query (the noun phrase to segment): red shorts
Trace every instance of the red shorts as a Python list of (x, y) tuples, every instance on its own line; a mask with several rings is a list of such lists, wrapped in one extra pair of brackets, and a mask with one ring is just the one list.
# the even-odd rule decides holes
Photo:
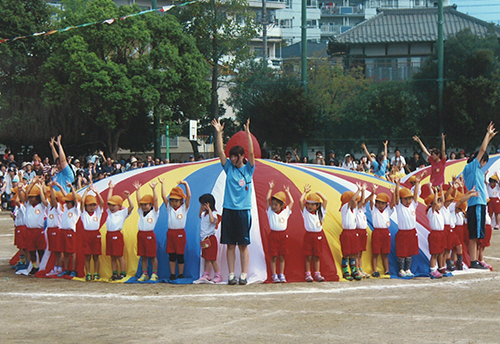
[(396, 256), (401, 258), (406, 257), (410, 257), (419, 254), (418, 236), (415, 228), (410, 230), (398, 230), (395, 237), (396, 249)]
[(360, 242), (358, 232), (356, 229), (348, 230), (344, 229), (340, 236), (340, 240), (343, 257), (351, 255), (356, 255), (360, 252), (360, 248), (359, 243)]
[(26, 249), (27, 241), (26, 242), (27, 229), (25, 225), (21, 225), (23, 226), (16, 226), (15, 229), (15, 234), (14, 243), (18, 248), (19, 249)]
[(488, 203), (488, 213), (492, 214), (490, 213), (500, 214), (500, 199), (498, 198), (490, 198), (490, 200)]
[(491, 224), (487, 224), (486, 226), (485, 224), (485, 235), (484, 239), (479, 239), (478, 242), (479, 246), (483, 247), (487, 247), (491, 246), (492, 228)]
[(107, 232), (106, 237), (106, 255), (119, 257), (123, 256), (124, 244), (123, 234), (119, 231), (114, 231), (112, 232)]
[(430, 254), (439, 254), (444, 252), (447, 240), (446, 234), (444, 231), (436, 230), (431, 230), (428, 237), (429, 250)]
[(61, 234), (63, 238), (62, 241), (63, 241), (62, 252), (67, 253), (76, 253), (76, 232), (70, 229), (60, 229)]
[(156, 257), (157, 253), (157, 246), (156, 237), (154, 231), (138, 231), (137, 238), (137, 255), (141, 257), (148, 257), (152, 258)]
[(58, 227), (51, 227), (47, 228), (47, 233), (48, 247), (51, 252), (63, 252), (64, 242), (64, 238), (61, 231)]
[(391, 234), (388, 228), (374, 228), (372, 235), (372, 242), (371, 240), (372, 248), (372, 254), (389, 254), (391, 249)]
[(288, 254), (287, 243), (288, 238), (288, 234), (284, 231), (275, 231), (271, 230), (269, 237), (269, 254), (271, 257), (275, 257), (284, 255)]
[(367, 245), (368, 234), (366, 228), (364, 229), (356, 229), (357, 233), (358, 233), (359, 247), (361, 252), (364, 251), (366, 251)]
[(102, 251), (101, 234), (99, 230), (83, 230), (83, 238), (82, 253), (85, 255), (101, 255)]
[(186, 242), (186, 234), (184, 229), (168, 229), (167, 234), (167, 240), (166, 253), (184, 254), (185, 250)]
[(218, 247), (217, 239), (215, 235), (210, 235), (212, 236), (209, 236), (210, 243), (210, 247), (202, 249), (201, 257), (208, 261), (217, 261)]
[(452, 250), (456, 247), (461, 245), (462, 244), (460, 239), (455, 231), (455, 228), (451, 228), (449, 225), (445, 225), (445, 233), (447, 240), (447, 244), (445, 247), (446, 250)]
[[(463, 239), (464, 234), (463, 232), (464, 226), (462, 225), (456, 225), (454, 229), (453, 228), (454, 233), (458, 239), (461, 245), (465, 244), (464, 243), (464, 237)], [(468, 237), (468, 232), (467, 235)]]
[(45, 240), (44, 229), (42, 228), (27, 228), (26, 233), (27, 235), (25, 236), (26, 240), (26, 249), (29, 251), (45, 250), (47, 245)]
[(323, 231), (319, 232), (307, 232), (307, 230), (304, 239), (304, 252), (306, 256), (320, 256), (322, 251), (321, 249), (322, 245), (321, 241), (324, 236), (324, 232)]

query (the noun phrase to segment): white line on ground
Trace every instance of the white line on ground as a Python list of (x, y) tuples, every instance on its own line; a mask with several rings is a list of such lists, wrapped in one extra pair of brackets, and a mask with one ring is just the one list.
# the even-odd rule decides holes
[(210, 297), (218, 298), (222, 297), (263, 296), (280, 296), (290, 294), (337, 294), (346, 292), (366, 290), (370, 291), (381, 290), (391, 290), (404, 288), (406, 289), (410, 288), (417, 289), (431, 287), (442, 287), (447, 286), (472, 284), (487, 280), (495, 281), (500, 279), (500, 275), (487, 278), (479, 278), (467, 280), (458, 280), (443, 282), (426, 282), (416, 281), (412, 282), (408, 281), (395, 285), (382, 285), (376, 286), (372, 285), (351, 287), (343, 287), (332, 289), (323, 289), (313, 288), (292, 290), (276, 291), (264, 291), (217, 293), (211, 293), (167, 295), (131, 295), (107, 293), (85, 294), (87, 293), (63, 293), (41, 292), (0, 292), (0, 297), (17, 297), (40, 298), (66, 298), (83, 299), (87, 298), (92, 299), (118, 299), (132, 301), (167, 299), (211, 298)]
[(500, 258), (487, 256), (484, 256), (485, 259), (492, 260), (499, 260), (500, 262)]
[(0, 237), (10, 237), (14, 236), (14, 233), (11, 233), (7, 234), (0, 234)]

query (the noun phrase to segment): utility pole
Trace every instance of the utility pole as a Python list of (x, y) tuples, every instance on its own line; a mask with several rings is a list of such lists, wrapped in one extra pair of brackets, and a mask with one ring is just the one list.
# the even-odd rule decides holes
[(152, 8), (154, 11), (157, 7), (157, 1), (156, 0), (152, 0)]
[(443, 7), (443, 0), (438, 0), (438, 63), (438, 80), (437, 78), (438, 86), (438, 111), (440, 131), (439, 134), (443, 133), (444, 129), (443, 118), (443, 100), (444, 78), (444, 39), (443, 26), (444, 22)]
[(266, 0), (262, 0), (262, 25), (263, 45), (263, 59), (266, 63), (267, 66), (267, 56), (268, 58), (267, 51), (267, 27), (268, 23), (267, 12), (267, 7), (266, 9), (267, 2)]
[[(156, 158), (160, 158), (161, 156), (161, 139), (160, 126), (160, 122), (157, 114), (155, 114), (153, 109), (153, 111), (154, 127), (155, 138), (154, 145), (154, 157)], [(156, 9), (157, 8), (157, 4), (156, 0), (152, 0), (152, 9)]]
[[(306, 0), (302, 0), (301, 7), (301, 82), (305, 93), (307, 93), (307, 4)], [(302, 146), (302, 155), (307, 157), (307, 153), (308, 149), (307, 146), (307, 142), (303, 139)]]

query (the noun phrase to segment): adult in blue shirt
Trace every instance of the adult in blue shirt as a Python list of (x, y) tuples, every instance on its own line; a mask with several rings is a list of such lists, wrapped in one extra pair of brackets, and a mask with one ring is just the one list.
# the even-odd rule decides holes
[(364, 150), (368, 159), (372, 165), (374, 175), (382, 179), (386, 179), (386, 175), (388, 164), (388, 158), (387, 160), (388, 153), (387, 148), (388, 144), (388, 140), (383, 142), (384, 146), (384, 151), (383, 153), (379, 153), (375, 160), (374, 158), (373, 158), (367, 149), (365, 143), (362, 143), (362, 147)]
[(463, 176), (467, 190), (472, 190), (475, 186), (475, 190), (479, 192), (478, 197), (472, 197), (468, 200), (467, 217), (467, 224), (469, 232), (469, 245), (468, 245), (471, 263), (469, 268), (484, 269), (488, 269), (478, 261), (477, 243), (478, 239), (483, 239), (485, 235), (485, 223), (487, 199), (487, 194), (484, 181), (484, 174), (480, 169), (488, 162), (489, 158), (487, 148), (490, 141), (497, 133), (495, 130), (493, 122), (489, 123), (486, 134), (478, 151), (471, 155), (463, 171)]
[(250, 242), (251, 212), (252, 205), (251, 200), (253, 186), (252, 179), (255, 168), (255, 162), (252, 138), (249, 127), (250, 123), (249, 119), (244, 127), (247, 134), (249, 151), (248, 154), (248, 161), (246, 161), (244, 148), (240, 146), (233, 146), (229, 152), (229, 158), (226, 157), (223, 146), (223, 139), (222, 135), (224, 126), (219, 119), (215, 119), (211, 122), (216, 131), (216, 144), (219, 157), (224, 170), (226, 174), (226, 180), (223, 207), (220, 244), (227, 244), (227, 257), (229, 273), (228, 284), (233, 285), (237, 283), (235, 275), (235, 250), (237, 245), (240, 251), (241, 273), (239, 284), (243, 285), (247, 284), (247, 277), (249, 258), (248, 246)]
[[(52, 178), (53, 181), (55, 181), (65, 189), (67, 193), (71, 193), (71, 188), (67, 186), (67, 183), (73, 184), (75, 177), (73, 170), (67, 161), (65, 153), (63, 147), (61, 143), (61, 135), (59, 135), (56, 142), (54, 137), (52, 137), (49, 143), (51, 147), (52, 154), (57, 168), (57, 172)], [(58, 147), (57, 151), (55, 147), (56, 143)], [(60, 189), (56, 186), (54, 187), (58, 190)]]

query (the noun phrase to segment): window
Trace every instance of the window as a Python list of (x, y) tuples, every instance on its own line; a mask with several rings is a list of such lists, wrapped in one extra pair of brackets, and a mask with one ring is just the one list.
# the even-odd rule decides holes
[(307, 0), (307, 4), (306, 2), (307, 7), (311, 7), (318, 8), (318, 5), (317, 0)]
[[(178, 146), (178, 137), (176, 136), (174, 137), (170, 137), (169, 141), (170, 147), (171, 148), (177, 148)], [(166, 135), (162, 135), (161, 140), (161, 147), (166, 147)]]
[(293, 28), (292, 20), (290, 19), (283, 19), (285, 20), (280, 20), (280, 27), (283, 28)]
[(307, 27), (310, 28), (317, 28), (317, 20), (308, 20), (307, 23)]

